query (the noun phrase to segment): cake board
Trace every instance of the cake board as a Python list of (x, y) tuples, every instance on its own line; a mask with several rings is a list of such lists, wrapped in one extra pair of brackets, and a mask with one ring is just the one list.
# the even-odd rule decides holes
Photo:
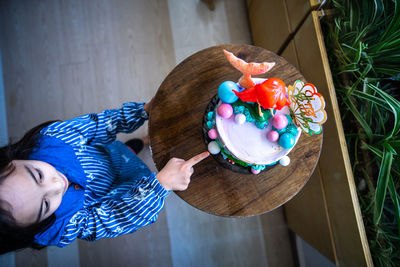
[[(154, 161), (158, 170), (162, 169), (171, 157), (187, 159), (208, 149), (203, 137), (203, 117), (206, 109), (221, 83), (228, 80), (237, 81), (241, 74), (231, 66), (221, 50), (226, 49), (248, 62), (274, 61), (277, 65), (263, 77), (277, 77), (281, 79), (287, 84), (291, 84), (297, 80), (305, 81), (304, 77), (289, 63), (284, 59), (269, 51), (261, 48), (247, 45), (223, 45), (208, 48), (198, 52), (187, 58), (171, 71), (159, 88), (155, 96), (150, 113), (149, 126), (150, 142)], [(292, 163), (285, 167), (279, 165), (265, 172), (255, 175), (250, 175), (232, 171), (224, 167), (211, 156), (195, 166), (195, 171), (191, 178), (191, 182), (187, 190), (176, 192), (181, 198), (191, 205), (201, 210), (212, 214), (224, 216), (247, 216), (258, 215), (272, 210), (280, 206), (297, 194), (306, 183), (313, 172), (318, 160), (322, 143), (322, 134), (310, 136), (302, 134), (297, 144), (289, 154)]]

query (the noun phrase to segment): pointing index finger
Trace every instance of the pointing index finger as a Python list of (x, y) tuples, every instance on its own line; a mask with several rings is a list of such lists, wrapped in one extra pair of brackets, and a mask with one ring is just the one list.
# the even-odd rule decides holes
[(191, 167), (195, 165), (203, 160), (209, 156), (211, 154), (208, 152), (205, 152), (201, 153), (191, 158), (192, 159), (187, 160), (186, 164)]

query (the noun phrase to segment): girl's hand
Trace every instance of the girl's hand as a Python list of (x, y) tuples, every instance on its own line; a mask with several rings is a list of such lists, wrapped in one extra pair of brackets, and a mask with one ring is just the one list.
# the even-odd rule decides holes
[(190, 182), (190, 178), (194, 171), (193, 166), (209, 156), (209, 152), (203, 152), (186, 161), (182, 159), (176, 158), (171, 158), (168, 162), (164, 167), (156, 176), (157, 179), (162, 186), (167, 190), (176, 190), (181, 191), (186, 190)]

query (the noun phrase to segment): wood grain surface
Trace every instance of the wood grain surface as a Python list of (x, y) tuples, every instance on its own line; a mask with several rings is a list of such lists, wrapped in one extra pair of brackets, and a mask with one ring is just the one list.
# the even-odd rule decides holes
[[(8, 128), (8, 135), (15, 140), (32, 127), (48, 119), (67, 119), (90, 112), (99, 112), (104, 109), (117, 108), (125, 101), (147, 101), (151, 99), (168, 73), (186, 57), (204, 48), (221, 43), (252, 43), (243, 0), (216, 0), (216, 10), (210, 11), (203, 2), (172, 0), (150, 0), (50, 1), (0, 0), (0, 39), (3, 64)], [(105, 239), (95, 242), (77, 241), (78, 253), (71, 255), (69, 246), (54, 254), (52, 248), (39, 251), (25, 250), (0, 256), (0, 266), (19, 267), (31, 266), (56, 267), (80, 265), (68, 265), (73, 259), (83, 266), (163, 266), (294, 266), (291, 248), (282, 208), (277, 209), (264, 215), (245, 218), (235, 218), (211, 216), (192, 207), (175, 194), (171, 194), (165, 201), (165, 212), (160, 213), (156, 223), (124, 237)], [(121, 141), (147, 134), (147, 123), (131, 135), (119, 135)], [(151, 155), (146, 148), (139, 155), (149, 166), (153, 166)], [(10, 257), (10, 264), (1, 257)], [(189, 246), (181, 240), (191, 240)]]
[[(176, 157), (186, 159), (207, 150), (202, 135), (202, 120), (204, 112), (210, 100), (217, 92), (218, 86), (225, 80), (237, 81), (241, 74), (228, 63), (222, 51), (226, 49), (248, 62), (274, 61), (277, 65), (268, 73), (268, 77), (277, 77), (283, 80), (286, 84), (290, 84), (297, 80), (305, 81), (303, 76), (290, 64), (286, 60), (267, 50), (258, 47), (246, 45), (223, 45), (208, 48), (188, 57), (171, 72), (162, 83), (156, 94), (150, 114), (149, 130), (154, 161), (158, 170), (162, 169), (171, 157)], [(211, 157), (196, 165), (188, 189), (177, 193), (180, 197), (191, 205), (199, 209), (212, 214), (226, 216), (249, 216), (261, 214), (272, 210), (280, 206), (293, 197), (306, 183), (313, 172), (319, 158), (322, 142), (322, 134), (309, 137), (302, 134), (298, 143), (288, 155), (291, 159), (291, 165), (284, 167), (279, 165), (271, 170), (257, 175), (236, 173), (224, 168)]]

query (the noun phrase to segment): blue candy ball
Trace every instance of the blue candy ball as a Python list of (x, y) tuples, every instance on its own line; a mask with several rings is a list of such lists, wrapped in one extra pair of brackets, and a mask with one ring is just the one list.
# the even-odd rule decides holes
[(219, 86), (218, 91), (218, 97), (225, 103), (232, 103), (239, 99), (238, 98), (233, 91), (234, 90), (238, 92), (239, 90), (239, 88), (237, 84), (231, 81), (225, 81)]
[(289, 149), (293, 147), (295, 143), (295, 136), (289, 133), (285, 133), (281, 135), (279, 139), (279, 144), (285, 149)]

